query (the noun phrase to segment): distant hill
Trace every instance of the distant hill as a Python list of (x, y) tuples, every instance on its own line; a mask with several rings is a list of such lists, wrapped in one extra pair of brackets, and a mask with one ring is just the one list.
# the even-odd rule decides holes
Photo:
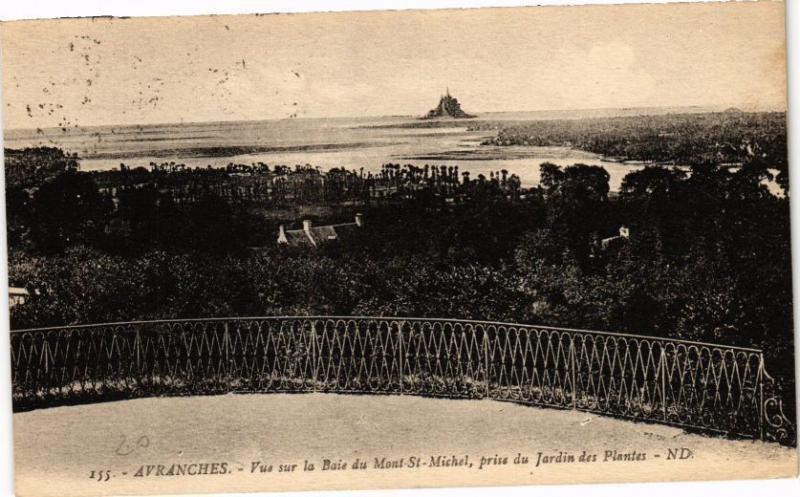
[(461, 119), (466, 118), (474, 118), (475, 116), (468, 114), (462, 110), (457, 99), (449, 94), (449, 89), (445, 95), (441, 96), (439, 103), (436, 107), (428, 112), (422, 119), (451, 118)]

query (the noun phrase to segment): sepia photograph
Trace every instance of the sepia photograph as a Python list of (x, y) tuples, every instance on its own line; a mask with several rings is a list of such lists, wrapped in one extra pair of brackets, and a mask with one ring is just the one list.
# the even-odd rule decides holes
[(798, 476), (797, 413), (791, 247), (785, 2), (761, 1), (139, 17), (86, 17), (0, 22), (3, 161), (10, 356), (0, 356), (0, 367), (10, 369), (15, 494), (24, 497), (126, 495), (794, 478)]

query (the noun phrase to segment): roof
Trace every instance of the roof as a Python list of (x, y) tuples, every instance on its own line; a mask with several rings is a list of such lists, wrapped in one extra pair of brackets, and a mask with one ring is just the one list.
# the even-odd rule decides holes
[(337, 234), (339, 238), (346, 239), (344, 238), (352, 237), (359, 228), (356, 223), (344, 223), (342, 224), (333, 225)]
[(618, 236), (612, 236), (614, 237), (605, 238), (600, 241), (602, 248), (607, 248), (610, 244), (614, 243), (618, 240), (620, 240), (624, 237)]
[(284, 240), (279, 233), (278, 243), (283, 243), (291, 247), (317, 247), (322, 244), (348, 237), (358, 228), (356, 223), (345, 223), (341, 224), (317, 226), (312, 226), (307, 234), (304, 229), (284, 230), (285, 239)]
[[(293, 247), (308, 246), (312, 245), (310, 241), (303, 230), (286, 230), (285, 233), (286, 239), (285, 243), (289, 246)], [(279, 244), (283, 241), (279, 239)]]
[(315, 226), (310, 228), (310, 234), (313, 239), (317, 245), (325, 241), (330, 241), (338, 239), (337, 231), (333, 225), (325, 225), (323, 226)]

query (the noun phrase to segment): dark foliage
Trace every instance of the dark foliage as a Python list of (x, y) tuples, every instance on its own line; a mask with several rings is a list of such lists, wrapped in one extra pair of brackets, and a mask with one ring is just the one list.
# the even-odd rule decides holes
[(601, 154), (607, 157), (628, 160), (690, 165), (709, 163), (722, 164), (729, 163), (757, 165), (761, 168), (773, 168), (779, 171), (778, 180), (786, 190), (788, 183), (786, 129), (786, 113), (746, 113), (732, 109), (725, 112), (697, 114), (676, 114), (570, 120), (559, 120), (500, 123), (486, 122), (472, 126), (473, 129), (498, 129), (497, 136), (485, 143), (495, 145), (569, 146)]
[(49, 147), (40, 147), (38, 148), (27, 148), (22, 150), (4, 149), (6, 188), (26, 188), (37, 187), (47, 179), (65, 171), (77, 170), (78, 164), (77, 156), (66, 154), (60, 149)]

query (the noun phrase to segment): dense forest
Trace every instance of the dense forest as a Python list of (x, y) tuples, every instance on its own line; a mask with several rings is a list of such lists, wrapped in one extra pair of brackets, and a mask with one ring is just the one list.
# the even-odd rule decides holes
[(28, 174), (13, 169), (26, 162), (15, 152), (6, 167), (7, 175), (23, 179), (6, 183), (10, 284), (27, 288), (31, 298), (11, 310), (12, 328), (142, 319), (321, 314), (469, 318), (599, 329), (764, 348), (772, 371), (787, 383), (793, 381), (791, 273), (788, 196), (773, 196), (763, 184), (773, 166), (755, 158), (734, 169), (709, 161), (693, 163), (689, 169), (651, 166), (627, 174), (617, 195), (610, 195), (608, 173), (599, 166), (541, 164), (541, 185), (524, 190), (505, 174), (471, 180), (454, 168), (438, 168), (437, 181), (429, 180), (433, 173), (392, 165), (384, 174), (401, 187), (387, 192), (388, 200), (376, 203), (369, 196), (328, 203), (314, 221), (340, 222), (362, 211), (366, 224), (355, 237), (312, 250), (281, 247), (276, 244), (277, 224), (300, 219), (280, 219), (251, 202), (234, 201), (213, 188), (200, 189), (193, 203), (176, 203), (168, 184), (187, 171), (138, 171), (137, 187), (111, 189), (101, 184), (109, 178), (75, 170), (73, 157), (48, 150), (26, 152), (35, 155)]

